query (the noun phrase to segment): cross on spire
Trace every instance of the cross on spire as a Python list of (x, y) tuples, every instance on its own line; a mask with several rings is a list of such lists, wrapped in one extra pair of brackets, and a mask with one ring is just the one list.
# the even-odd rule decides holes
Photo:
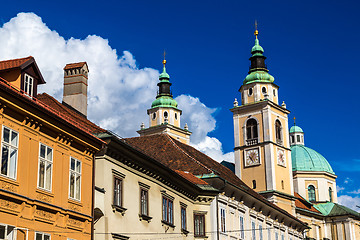
[(256, 19), (255, 21), (255, 29), (254, 34), (257, 40), (258, 33), (259, 35), (258, 28), (258, 24)]
[(166, 62), (166, 52), (165, 49), (163, 55), (164, 55), (163, 64), (165, 68)]

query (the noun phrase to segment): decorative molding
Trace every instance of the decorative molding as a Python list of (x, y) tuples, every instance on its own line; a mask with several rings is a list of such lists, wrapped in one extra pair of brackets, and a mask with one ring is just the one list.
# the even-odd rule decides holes
[(19, 208), (19, 204), (13, 202), (8, 200), (2, 199), (0, 199), (0, 208), (3, 208), (11, 210), (17, 210)]

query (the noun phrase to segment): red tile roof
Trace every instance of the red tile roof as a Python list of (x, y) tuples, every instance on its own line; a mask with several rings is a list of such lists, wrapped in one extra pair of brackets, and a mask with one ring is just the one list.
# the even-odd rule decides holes
[(184, 178), (193, 183), (193, 184), (208, 185), (208, 183), (201, 179), (188, 172), (187, 172), (176, 170), (175, 172), (182, 176)]
[(63, 115), (70, 119), (74, 122), (82, 129), (88, 132), (93, 133), (98, 133), (105, 132), (107, 131), (103, 129), (87, 119), (86, 118), (75, 111), (65, 106), (59, 102), (54, 98), (46, 93), (41, 93), (43, 94), (38, 94), (37, 99), (44, 103), (51, 108), (59, 112)]
[(175, 171), (189, 172), (195, 175), (213, 174), (217, 175), (246, 192), (255, 198), (276, 209), (286, 215), (298, 221), (294, 216), (269, 201), (249, 187), (230, 170), (206, 155), (192, 147), (186, 144), (180, 142), (172, 138), (166, 134), (159, 134), (155, 135), (130, 138), (125, 139), (126, 142), (135, 148)]
[(22, 66), (25, 63), (30, 60), (34, 60), (35, 59), (31, 56), (28, 56), (30, 57), (16, 59), (1, 61), (0, 62), (0, 71), (3, 70), (7, 69), (18, 68)]
[(309, 202), (301, 196), (296, 192), (294, 194), (297, 199), (296, 198), (295, 205), (296, 207), (302, 209), (316, 213), (321, 214), (317, 209), (313, 207), (313, 204)]
[(64, 67), (64, 71), (65, 70), (76, 68), (80, 68), (84, 66), (84, 65), (88, 63), (85, 62), (81, 62), (77, 63), (72, 63), (68, 64)]

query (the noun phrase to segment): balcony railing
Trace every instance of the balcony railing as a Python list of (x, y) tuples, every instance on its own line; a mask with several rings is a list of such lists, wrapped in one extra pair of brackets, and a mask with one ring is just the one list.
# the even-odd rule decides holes
[(258, 139), (256, 138), (254, 139), (248, 139), (246, 140), (246, 144), (247, 146), (254, 145), (258, 143)]

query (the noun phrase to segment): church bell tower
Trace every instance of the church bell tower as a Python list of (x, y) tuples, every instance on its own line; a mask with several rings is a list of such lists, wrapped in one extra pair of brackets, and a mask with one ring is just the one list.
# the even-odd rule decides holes
[(234, 107), (230, 110), (233, 111), (235, 150), (235, 167), (236, 175), (242, 179), (246, 184), (265, 197), (265, 198), (291, 213), (295, 212), (293, 183), (292, 176), (291, 154), (289, 141), (288, 124), (288, 115), (290, 112), (284, 103), (279, 106), (278, 99), (278, 91), (279, 87), (274, 83), (274, 77), (270, 75), (265, 62), (264, 49), (259, 45), (258, 30), (255, 30), (255, 44), (251, 51), (252, 56), (249, 59), (251, 63), (250, 69), (239, 91), (241, 94), (241, 105), (235, 98)]
[(137, 131), (141, 136), (151, 135), (156, 134), (164, 133), (168, 134), (174, 138), (184, 143), (189, 144), (191, 132), (188, 129), (188, 127), (186, 123), (183, 130), (180, 126), (180, 119), (182, 112), (178, 107), (178, 103), (173, 97), (170, 87), (171, 87), (170, 77), (166, 70), (166, 61), (164, 57), (163, 64), (163, 72), (159, 75), (158, 92), (156, 98), (152, 103), (151, 108), (146, 111), (149, 116), (149, 128), (145, 128), (144, 124), (141, 125), (141, 130)]

